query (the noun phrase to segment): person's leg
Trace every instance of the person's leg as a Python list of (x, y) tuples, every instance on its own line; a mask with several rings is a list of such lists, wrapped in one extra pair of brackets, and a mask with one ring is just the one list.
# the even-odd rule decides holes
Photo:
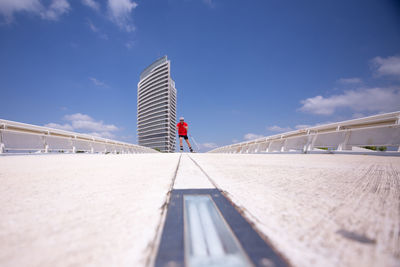
[(184, 138), (180, 137), (179, 136), (180, 147), (180, 151), (183, 151), (183, 144), (182, 139)]
[(190, 152), (193, 152), (193, 150), (189, 141), (188, 138), (185, 138), (185, 140), (189, 148)]

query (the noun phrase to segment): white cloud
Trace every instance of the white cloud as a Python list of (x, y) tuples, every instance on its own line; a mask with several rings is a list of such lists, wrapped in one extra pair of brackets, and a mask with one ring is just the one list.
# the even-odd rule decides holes
[(0, 3), (0, 13), (3, 17), (4, 15), (5, 20), (7, 23), (11, 23), (13, 21), (14, 17), (14, 13), (21, 12), (27, 12), (39, 14), (43, 8), (43, 7), (39, 0), (1, 0)]
[(215, 143), (210, 142), (207, 142), (203, 143), (199, 143), (197, 149), (198, 147), (199, 151), (207, 151), (218, 147), (219, 146)]
[(205, 143), (201, 144), (202, 147), (207, 148), (209, 149), (218, 147), (219, 146), (215, 143)]
[(252, 133), (249, 133), (245, 134), (243, 138), (245, 139), (243, 140), (252, 140), (264, 137), (264, 135), (260, 135)]
[(20, 12), (33, 13), (31, 14), (39, 15), (42, 19), (53, 20), (57, 20), (61, 16), (66, 13), (70, 10), (70, 3), (66, 0), (52, 0), (48, 6), (44, 6), (40, 0), (0, 0), (0, 13), (5, 19), (6, 23), (11, 23), (14, 19), (14, 14)]
[(88, 19), (87, 22), (87, 24), (92, 31), (96, 33), (99, 32), (99, 29), (93, 24), (91, 20)]
[(267, 130), (277, 132), (285, 132), (292, 131), (293, 129), (289, 127), (281, 127), (279, 126), (275, 125), (273, 126), (267, 127)]
[(63, 125), (55, 123), (47, 123), (49, 124), (45, 124), (44, 126), (50, 128), (58, 129), (68, 131), (73, 131), (73, 127), (69, 124), (63, 124)]
[(108, 40), (108, 35), (101, 32), (99, 28), (95, 26), (93, 22), (92, 21), (88, 19), (87, 22), (87, 24), (91, 30), (95, 33), (97, 33), (99, 37), (103, 39)]
[(109, 125), (103, 123), (105, 122), (101, 121), (97, 121), (92, 118), (89, 115), (78, 113), (74, 114), (64, 116), (64, 119), (70, 122), (73, 128), (73, 129), (86, 130), (98, 132), (111, 132), (116, 131), (119, 129), (114, 125), (111, 124)]
[(94, 0), (82, 0), (82, 3), (87, 6), (91, 8), (96, 11), (99, 11), (100, 9), (100, 4)]
[(115, 138), (114, 132), (120, 130), (118, 127), (112, 124), (106, 124), (102, 121), (97, 121), (88, 115), (80, 113), (74, 113), (76, 114), (65, 115), (63, 119), (69, 122), (65, 124), (49, 123), (45, 125), (46, 127), (59, 129), (64, 130), (73, 131), (77, 131), (91, 135), (96, 136), (107, 138)]
[(60, 16), (68, 12), (70, 8), (69, 2), (66, 0), (53, 0), (49, 7), (43, 11), (41, 12), (41, 16), (43, 19), (54, 20), (58, 20)]
[(132, 11), (137, 7), (137, 3), (131, 0), (108, 0), (108, 10), (110, 19), (123, 30), (128, 31), (126, 32), (131, 32), (135, 30), (135, 28), (132, 23), (131, 14)]
[(322, 115), (330, 115), (340, 108), (348, 108), (354, 111), (360, 112), (364, 111), (377, 112), (388, 112), (400, 109), (400, 89), (384, 88), (369, 88), (367, 89), (352, 90), (346, 91), (340, 95), (333, 95), (329, 97), (317, 96), (303, 100), (301, 102), (303, 106), (299, 109), (302, 111)]
[(76, 114), (66, 115), (65, 114), (64, 119), (69, 121), (80, 120), (93, 120), (90, 116), (85, 114), (79, 113), (74, 113)]
[(362, 79), (355, 77), (351, 78), (342, 78), (338, 80), (339, 83), (346, 84), (357, 84), (362, 83)]
[(119, 140), (122, 140), (130, 142), (134, 142), (134, 136), (132, 135), (126, 135), (118, 137), (121, 139)]
[(99, 137), (111, 139), (114, 139), (115, 137), (116, 136), (112, 133), (108, 132), (88, 132), (90, 133), (86, 133), (89, 135)]
[(128, 41), (125, 43), (125, 47), (128, 49), (134, 48), (133, 47), (135, 43), (134, 42), (134, 41)]
[(93, 77), (89, 77), (89, 81), (90, 79), (93, 83), (94, 84), (97, 86), (107, 88), (109, 88), (109, 86), (105, 83), (101, 81), (100, 81), (97, 79)]
[(300, 125), (296, 125), (295, 128), (296, 129), (298, 130), (307, 128), (311, 127), (311, 125), (305, 124), (298, 124)]
[(385, 58), (380, 57), (376, 57), (372, 60), (373, 66), (374, 67), (377, 74), (381, 76), (386, 75), (390, 76), (394, 76), (400, 78), (400, 56), (393, 56)]

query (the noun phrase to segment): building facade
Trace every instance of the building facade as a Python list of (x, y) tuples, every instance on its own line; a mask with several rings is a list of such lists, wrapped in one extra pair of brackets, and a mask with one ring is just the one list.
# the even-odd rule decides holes
[(175, 87), (175, 83), (171, 77), (170, 60), (165, 56), (150, 64), (140, 75), (140, 80), (138, 84), (137, 107), (137, 118), (138, 144), (144, 146), (159, 150), (163, 152), (174, 152), (176, 140), (176, 117), (177, 95), (177, 91)]

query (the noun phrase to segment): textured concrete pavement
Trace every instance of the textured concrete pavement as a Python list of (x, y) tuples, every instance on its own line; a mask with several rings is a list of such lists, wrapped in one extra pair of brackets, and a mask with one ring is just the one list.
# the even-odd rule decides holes
[(149, 247), (154, 238), (155, 230), (159, 223), (162, 209), (172, 182), (179, 158), (178, 154), (139, 154), (135, 155), (68, 155), (12, 156), (0, 157), (0, 266), (119, 266), (143, 266), (151, 252)]
[(10, 156), (0, 157), (0, 266), (144, 266), (155, 252), (157, 243), (154, 243), (159, 230), (169, 191), (173, 188), (213, 188), (214, 184), (230, 198), (264, 237), (295, 266), (400, 266), (400, 157), (388, 157), (343, 155), (264, 155), (199, 154), (170, 154), (141, 154), (137, 155), (54, 155)]
[(233, 155), (198, 154), (190, 156), (197, 161), (221, 190), (225, 191), (231, 200), (243, 209), (246, 215), (283, 255), (295, 266), (400, 266), (400, 157), (392, 157), (341, 155), (290, 155), (286, 154), (252, 155), (239, 154)]

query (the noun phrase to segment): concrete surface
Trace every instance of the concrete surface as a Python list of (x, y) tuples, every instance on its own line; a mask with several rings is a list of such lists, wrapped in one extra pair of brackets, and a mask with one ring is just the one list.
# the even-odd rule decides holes
[(247, 216), (284, 256), (295, 266), (400, 266), (400, 157), (390, 157), (345, 155), (317, 155), (255, 154), (251, 155), (237, 154), (195, 154), (191, 155), (214, 181), (219, 189), (224, 190), (235, 204), (240, 206)]
[(160, 220), (161, 210), (172, 182), (179, 156), (175, 154), (136, 154), (131, 155), (54, 155), (10, 156), (0, 157), (0, 266), (97, 266), (144, 266), (150, 252), (149, 246), (154, 238), (155, 230)]
[(191, 189), (195, 188), (199, 189), (210, 188), (215, 188), (206, 176), (186, 154), (181, 154), (183, 155), (181, 158), (179, 168), (177, 172), (176, 179), (174, 183), (173, 189)]
[(242, 210), (249, 221), (295, 266), (400, 266), (400, 158), (390, 157), (346, 155), (245, 155), (219, 154), (182, 154), (178, 170), (179, 154), (141, 154), (137, 155), (57, 155), (5, 156), (0, 158), (0, 266), (144, 266), (155, 252), (154, 241), (162, 219), (162, 215), (170, 188), (214, 188), (213, 184), (191, 159), (199, 165), (217, 186)]

